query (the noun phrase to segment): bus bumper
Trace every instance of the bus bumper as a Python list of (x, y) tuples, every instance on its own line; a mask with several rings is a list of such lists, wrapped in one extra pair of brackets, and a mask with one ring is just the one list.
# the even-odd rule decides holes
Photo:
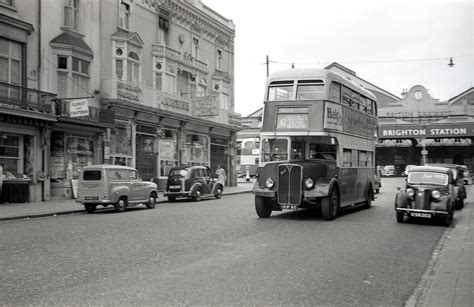
[(268, 189), (269, 188), (261, 188), (259, 187), (257, 182), (255, 182), (252, 193), (256, 195), (256, 196), (267, 197), (276, 197), (276, 191)]

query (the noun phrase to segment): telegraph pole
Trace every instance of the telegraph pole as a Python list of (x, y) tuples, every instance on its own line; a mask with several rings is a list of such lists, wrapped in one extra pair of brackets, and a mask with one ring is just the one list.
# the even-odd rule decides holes
[(266, 64), (265, 62), (266, 66), (266, 74), (268, 78), (269, 72), (269, 57), (270, 56), (266, 55)]

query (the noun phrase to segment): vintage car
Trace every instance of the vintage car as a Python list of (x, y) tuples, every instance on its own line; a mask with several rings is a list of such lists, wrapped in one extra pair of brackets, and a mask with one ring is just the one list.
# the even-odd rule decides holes
[(395, 166), (393, 165), (387, 165), (382, 168), (381, 173), (382, 176), (394, 176), (395, 174)]
[(456, 181), (453, 176), (451, 169), (445, 167), (425, 166), (413, 166), (408, 174), (405, 189), (400, 187), (395, 199), (395, 209), (397, 222), (402, 223), (405, 217), (412, 218), (426, 218), (428, 219), (437, 218), (442, 220), (445, 226), (450, 226), (453, 217), (454, 207), (456, 200), (454, 192), (454, 188)]
[(204, 195), (205, 196), (213, 195), (217, 199), (221, 198), (224, 188), (224, 183), (219, 181), (217, 178), (212, 178), (209, 167), (201, 166), (183, 166), (179, 167), (176, 167), (170, 170), (164, 195), (171, 202), (175, 201), (177, 197), (184, 197), (189, 198), (195, 201), (200, 201)]
[(158, 197), (157, 185), (150, 181), (143, 181), (136, 169), (129, 167), (117, 165), (95, 165), (85, 166), (80, 172), (78, 184), (78, 197), (76, 201), (84, 205), (86, 211), (90, 213), (94, 212), (99, 204), (103, 206), (113, 205), (116, 212), (123, 212), (128, 207), (136, 205), (145, 204), (147, 208), (152, 209), (155, 207)]
[(458, 210), (463, 208), (465, 200), (467, 197), (467, 192), (464, 183), (464, 173), (465, 169), (460, 165), (455, 164), (439, 163), (433, 163), (427, 165), (434, 166), (445, 167), (449, 168), (453, 172), (453, 176), (456, 183), (454, 187), (455, 189), (455, 194), (456, 198), (455, 209)]

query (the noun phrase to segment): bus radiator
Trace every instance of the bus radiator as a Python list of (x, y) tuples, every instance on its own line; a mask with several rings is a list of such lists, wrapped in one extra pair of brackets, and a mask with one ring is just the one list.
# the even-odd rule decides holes
[(301, 201), (302, 193), (302, 166), (295, 164), (282, 164), (278, 166), (278, 203), (281, 205), (299, 205)]

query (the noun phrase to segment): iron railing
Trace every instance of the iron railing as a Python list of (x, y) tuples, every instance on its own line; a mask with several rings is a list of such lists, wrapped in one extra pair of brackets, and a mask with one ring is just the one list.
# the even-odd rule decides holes
[(0, 104), (6, 105), (8, 106), (31, 110), (50, 114), (54, 114), (54, 105), (52, 100), (54, 99), (56, 95), (51, 93), (41, 91), (3, 82), (0, 82)]

